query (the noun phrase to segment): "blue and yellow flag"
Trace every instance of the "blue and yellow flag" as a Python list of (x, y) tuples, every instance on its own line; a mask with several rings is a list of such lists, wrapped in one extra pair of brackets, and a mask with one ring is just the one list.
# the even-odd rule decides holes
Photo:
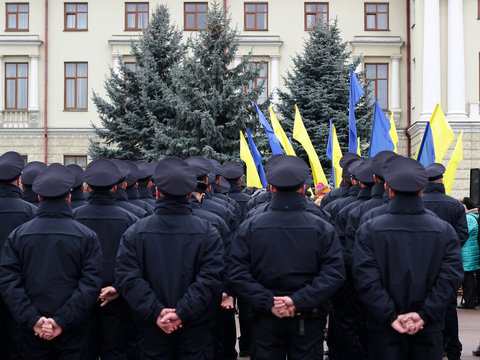
[(257, 112), (259, 119), (259, 121), (263, 127), (265, 131), (271, 147), (273, 155), (282, 154), (283, 154), (283, 152), (280, 144), (277, 139), (273, 130), (262, 112), (257, 105), (258, 104), (253, 103), (254, 106)]
[(459, 136), (455, 147), (443, 177), (443, 183), (445, 187), (445, 191), (447, 195), (449, 195), (452, 187), (456, 172), (458, 163), (463, 160), (463, 130)]
[(447, 121), (439, 104), (437, 104), (432, 114), (430, 121), (435, 152), (435, 162), (441, 163), (442, 160), (451, 143), (452, 143), (455, 137), (454, 133), (451, 128)]
[(255, 145), (251, 136), (250, 130), (247, 127), (247, 136), (248, 142), (254, 162), (262, 184), (264, 189), (266, 189), (268, 184), (266, 179), (266, 175), (263, 168), (262, 163), (262, 157)]
[(251, 186), (259, 188), (263, 187), (258, 174), (256, 166), (249, 148), (245, 138), (241, 130), (240, 132), (240, 158), (245, 162), (246, 166), (246, 185), (250, 187)]
[(349, 106), (349, 152), (356, 153), (358, 148), (358, 143), (356, 127), (355, 114), (355, 105), (359, 100), (364, 93), (364, 91), (359, 82), (352, 68), (350, 68), (350, 83)]
[(380, 106), (377, 99), (375, 101), (375, 106), (374, 117), (372, 125), (370, 144), (369, 151), (369, 157), (374, 157), (378, 153), (386, 150), (393, 151), (395, 147), (390, 135), (391, 126), (389, 121)]
[(271, 106), (269, 107), (270, 113), (270, 117), (272, 125), (273, 130), (278, 140), (282, 146), (286, 154), (289, 155), (296, 156), (296, 155), (292, 146), (289, 140), (279, 122), (275, 115)]
[(331, 160), (332, 164), (332, 178), (336, 188), (340, 185), (342, 178), (342, 169), (339, 164), (340, 159), (342, 158), (342, 154), (337, 137), (335, 127), (333, 124), (332, 120), (330, 120), (330, 130), (328, 142), (327, 147), (326, 156)]
[(394, 117), (394, 112), (392, 111), (390, 119), (390, 131), (389, 133), (392, 141), (394, 145), (394, 149), (393, 152), (396, 153), (398, 152), (397, 145), (397, 144), (399, 140), (398, 135), (395, 124)]

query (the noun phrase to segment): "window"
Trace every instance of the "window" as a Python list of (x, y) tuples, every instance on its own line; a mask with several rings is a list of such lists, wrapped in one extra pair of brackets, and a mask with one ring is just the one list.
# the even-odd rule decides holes
[(249, 84), (247, 91), (254, 89), (261, 86), (262, 87), (262, 91), (259, 96), (256, 102), (259, 104), (265, 102), (268, 96), (268, 63), (263, 61), (259, 62), (250, 62), (248, 65), (249, 69), (259, 71), (253, 82)]
[(145, 29), (148, 25), (149, 6), (148, 3), (126, 3), (125, 20), (125, 30), (141, 30)]
[(28, 31), (29, 27), (29, 3), (6, 3), (6, 30), (23, 31)]
[(87, 110), (87, 96), (88, 76), (87, 63), (65, 63), (65, 110)]
[(388, 64), (374, 64), (369, 63), (365, 64), (366, 72), (366, 81), (370, 81), (368, 85), (370, 92), (371, 96), (373, 97), (372, 104), (377, 97), (380, 106), (385, 110), (389, 109), (388, 108)]
[(137, 63), (135, 62), (126, 62), (124, 63), (126, 68), (133, 72), (137, 72)]
[(268, 3), (245, 3), (245, 30), (268, 30)]
[(205, 27), (206, 20), (208, 7), (207, 2), (203, 3), (184, 3), (184, 30), (197, 30)]
[(389, 3), (365, 3), (365, 30), (389, 30)]
[(326, 25), (328, 22), (328, 3), (305, 3), (305, 30), (312, 30), (317, 23), (319, 22)]
[(65, 166), (73, 164), (75, 164), (83, 168), (86, 168), (87, 166), (87, 156), (85, 155), (64, 155), (64, 164)]
[(6, 110), (27, 110), (28, 104), (28, 63), (6, 63), (5, 79), (6, 99)]
[(88, 14), (88, 4), (84, 3), (65, 3), (65, 24), (64, 26), (65, 30), (87, 30), (88, 26), (87, 16)]
[(24, 161), (24, 165), (26, 165), (28, 162), (28, 155), (21, 155)]

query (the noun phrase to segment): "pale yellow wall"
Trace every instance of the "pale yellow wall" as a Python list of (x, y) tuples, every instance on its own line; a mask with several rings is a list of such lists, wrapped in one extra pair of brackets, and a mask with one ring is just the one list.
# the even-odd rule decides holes
[(480, 100), (479, 89), (479, 64), (480, 44), (479, 40), (480, 28), (480, 20), (477, 19), (478, 14), (477, 3), (476, 1), (464, 1), (464, 19), (465, 41), (465, 55), (466, 77), (466, 92), (467, 112), (468, 110), (468, 102), (477, 102)]

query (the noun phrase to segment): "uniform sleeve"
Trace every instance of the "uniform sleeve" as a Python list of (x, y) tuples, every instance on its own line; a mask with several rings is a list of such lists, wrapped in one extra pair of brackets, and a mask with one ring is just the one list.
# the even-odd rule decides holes
[(16, 230), (9, 236), (3, 248), (0, 260), (0, 289), (3, 299), (14, 318), (22, 327), (31, 330), (41, 316), (38, 310), (32, 303), (24, 288), (21, 273), (21, 267), (17, 251), (14, 246), (16, 237)]
[(201, 260), (199, 272), (196, 276), (195, 281), (189, 286), (187, 290), (177, 302), (176, 307), (176, 312), (184, 324), (202, 315), (208, 308), (212, 306), (214, 298), (222, 288), (224, 269), (225, 266), (223, 257), (224, 253), (223, 243), (218, 231), (208, 224), (207, 238), (208, 240)]
[(320, 259), (321, 265), (318, 275), (313, 278), (311, 283), (296, 291), (291, 297), (295, 305), (297, 311), (301, 312), (312, 310), (320, 304), (327, 302), (336, 291), (345, 282), (345, 272), (342, 248), (338, 239), (332, 228), (330, 232), (324, 230), (319, 233), (319, 240), (324, 242)]
[(102, 285), (102, 278), (101, 274), (102, 264), (102, 254), (99, 240), (96, 234), (93, 232), (86, 245), (85, 252), (81, 274), (77, 287), (70, 297), (52, 317), (61, 326), (64, 331), (74, 328), (83, 322), (95, 304)]
[(352, 211), (347, 221), (346, 227), (344, 233), (344, 238), (345, 238), (344, 242), (345, 246), (344, 253), (345, 259), (344, 257), (346, 267), (351, 271), (352, 264), (353, 252), (355, 244), (355, 237), (357, 229), (358, 229), (361, 212), (362, 207), (358, 207)]
[(115, 275), (115, 283), (118, 287), (119, 292), (139, 319), (145, 321), (155, 323), (160, 313), (165, 307), (160, 301), (148, 283), (144, 278), (142, 269), (139, 263), (135, 240), (135, 227), (130, 227), (122, 236), (116, 260)]
[(459, 203), (458, 209), (457, 212), (456, 223), (454, 227), (460, 241), (461, 247), (467, 241), (469, 236), (466, 214), (464, 207)]
[(270, 312), (273, 305), (273, 301), (274, 293), (270, 290), (266, 288), (254, 279), (250, 269), (250, 247), (247, 239), (247, 235), (249, 231), (249, 220), (241, 225), (233, 241), (229, 267), (227, 276), (229, 287), (235, 290), (236, 294), (240, 296), (256, 310)]
[(454, 230), (448, 223), (445, 233), (448, 239), (445, 245), (445, 250), (444, 255), (439, 272), (432, 288), (428, 294), (421, 309), (418, 312), (426, 324), (432, 319), (438, 318), (438, 314), (444, 311), (447, 306), (452, 300), (452, 294), (456, 294), (459, 287), (463, 280), (463, 273), (461, 249)]
[(355, 246), (353, 256), (353, 268), (352, 272), (355, 286), (359, 296), (362, 301), (367, 308), (371, 316), (375, 318), (380, 323), (389, 326), (397, 318), (398, 314), (396, 313), (395, 304), (382, 284), (380, 272), (378, 268), (371, 242), (369, 241), (368, 223), (362, 225), (357, 232), (355, 242)]

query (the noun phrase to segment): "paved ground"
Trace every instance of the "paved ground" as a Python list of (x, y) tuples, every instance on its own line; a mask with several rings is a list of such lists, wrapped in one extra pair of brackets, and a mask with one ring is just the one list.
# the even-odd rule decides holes
[[(476, 348), (479, 344), (480, 340), (480, 307), (476, 307), (478, 308), (472, 310), (464, 309), (458, 309), (460, 340), (463, 343), (462, 360), (480, 360), (480, 357), (472, 356), (472, 350)], [(246, 360), (250, 358), (238, 358), (242, 360)]]

